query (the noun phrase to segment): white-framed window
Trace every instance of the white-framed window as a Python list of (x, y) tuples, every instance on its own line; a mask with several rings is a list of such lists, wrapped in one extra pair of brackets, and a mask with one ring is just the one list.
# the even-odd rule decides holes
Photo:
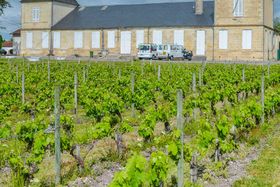
[(33, 33), (31, 32), (27, 32), (26, 35), (26, 48), (30, 49), (33, 48)]
[(42, 48), (44, 49), (49, 48), (49, 33), (47, 32), (42, 32)]
[(228, 49), (228, 31), (226, 30), (220, 30), (219, 33), (219, 49)]
[(242, 33), (242, 49), (252, 49), (252, 30), (243, 30)]
[(235, 17), (239, 17), (244, 16), (244, 0), (233, 0), (233, 14)]
[(174, 33), (174, 44), (181, 45), (185, 46), (184, 45), (184, 30), (175, 30)]
[(39, 22), (40, 20), (40, 8), (36, 7), (32, 8), (32, 21), (35, 22)]
[(83, 32), (79, 31), (78, 32), (74, 32), (74, 48), (76, 49), (84, 47), (83, 46)]
[(162, 43), (162, 31), (158, 30), (154, 30), (153, 33), (153, 44), (161, 45)]
[(100, 32), (99, 31), (96, 31), (92, 32), (92, 48), (100, 48)]
[(53, 48), (60, 48), (60, 32), (53, 32)]
[(137, 49), (139, 45), (144, 43), (144, 30), (137, 30), (136, 33), (136, 47)]
[(108, 48), (115, 48), (115, 31), (108, 31)]

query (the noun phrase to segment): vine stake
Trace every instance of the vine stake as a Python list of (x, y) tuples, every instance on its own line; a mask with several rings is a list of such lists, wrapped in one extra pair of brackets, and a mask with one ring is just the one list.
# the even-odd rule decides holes
[(25, 79), (24, 70), (22, 73), (22, 104), (26, 103), (25, 102)]
[(178, 90), (177, 93), (177, 129), (180, 130), (181, 136), (180, 134), (181, 146), (181, 153), (180, 158), (178, 164), (178, 187), (183, 187), (184, 185), (184, 167), (183, 169), (184, 163), (184, 155), (183, 151), (184, 141), (183, 121), (183, 114), (182, 116), (183, 108), (183, 95), (182, 90)]
[(55, 123), (55, 174), (56, 172), (55, 179), (55, 184), (60, 184), (61, 178), (61, 155), (60, 138), (60, 90), (59, 86), (56, 86), (55, 89), (55, 101), (54, 105)]
[[(135, 87), (134, 89), (135, 85), (135, 76), (133, 72), (131, 74), (131, 87), (132, 97), (134, 97), (134, 91)], [(132, 109), (132, 116), (134, 119), (135, 115), (135, 104), (136, 103), (132, 102), (132, 107), (131, 105)]]
[(196, 75), (197, 74), (193, 73), (192, 80), (192, 90), (195, 94), (196, 90)]
[(191, 181), (192, 183), (196, 183), (197, 181), (198, 170), (197, 167), (197, 153), (195, 152), (192, 157), (192, 158), (190, 166)]
[(75, 72), (74, 79), (74, 103), (75, 107), (74, 105), (75, 109), (74, 107), (74, 113), (76, 116), (77, 118), (78, 103), (78, 95), (77, 91), (78, 83), (78, 79), (77, 72)]
[(48, 60), (48, 82), (50, 82), (50, 60)]
[(262, 110), (262, 114), (261, 121), (263, 125), (265, 121), (264, 105), (265, 93), (265, 84), (264, 75), (264, 71), (262, 72), (261, 87), (261, 100)]
[(158, 81), (160, 81), (161, 77), (161, 67), (162, 66), (158, 65)]

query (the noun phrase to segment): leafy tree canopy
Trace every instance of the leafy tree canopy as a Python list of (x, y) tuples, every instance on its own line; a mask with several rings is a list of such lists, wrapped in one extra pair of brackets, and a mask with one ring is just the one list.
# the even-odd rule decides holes
[(276, 31), (276, 32), (280, 34), (280, 17), (276, 17), (278, 18), (275, 18), (274, 23), (274, 27)]
[(2, 43), (4, 42), (2, 36), (0, 34), (0, 50), (2, 47)]
[(3, 13), (4, 8), (10, 7), (10, 5), (8, 1), (6, 0), (0, 0), (0, 15), (4, 14)]

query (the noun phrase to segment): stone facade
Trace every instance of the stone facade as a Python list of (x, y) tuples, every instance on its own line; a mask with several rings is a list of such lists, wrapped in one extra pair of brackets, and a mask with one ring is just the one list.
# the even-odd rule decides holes
[[(53, 54), (57, 56), (68, 56), (77, 54), (81, 56), (89, 56), (90, 50), (96, 54), (101, 52), (103, 45), (109, 55), (121, 55), (121, 33), (128, 30), (131, 34), (131, 51), (130, 55), (137, 56), (136, 35), (136, 31), (140, 30), (144, 31), (144, 43), (153, 43), (153, 31), (156, 30), (162, 31), (162, 43), (174, 43), (174, 30), (184, 30), (184, 44), (185, 48), (192, 51), (196, 56), (197, 46), (197, 37), (196, 33), (199, 31), (205, 31), (205, 55), (208, 60), (271, 60), (276, 58), (277, 49), (279, 49), (279, 36), (274, 33), (273, 28), (273, 0), (244, 0), (244, 15), (239, 17), (233, 15), (233, 0), (215, 0), (215, 16), (214, 14), (215, 23), (213, 27), (188, 27), (170, 28), (166, 27), (162, 28), (134, 28), (98, 30), (61, 30), (51, 31), (51, 26), (55, 24), (75, 8), (74, 6), (55, 2), (46, 2), (22, 3), (22, 31), (21, 54), (26, 56), (33, 55), (48, 55), (53, 44), (52, 40), (53, 32), (60, 32), (60, 48), (53, 48)], [(242, 32), (245, 30), (250, 30), (252, 34), (251, 49), (242, 49)], [(83, 32), (83, 47), (78, 49), (74, 49), (74, 32)], [(220, 49), (219, 44), (219, 31), (227, 31), (227, 36), (228, 40), (226, 49)], [(92, 48), (92, 32), (100, 32), (100, 48)], [(32, 9), (37, 6), (42, 10), (40, 14), (40, 22), (32, 22)], [(108, 31), (115, 31), (115, 48), (108, 48)], [(48, 42), (49, 48), (42, 49), (42, 32), (49, 32)], [(26, 47), (26, 38), (28, 31), (33, 33), (32, 49)], [(203, 4), (202, 0), (197, 0), (197, 2)]]
[[(144, 28), (139, 28), (116, 30), (117, 29), (107, 30), (85, 30), (81, 31), (71, 30), (72, 31), (58, 30), (54, 32), (60, 32), (61, 40), (60, 49), (54, 48), (53, 51), (54, 55), (59, 56), (69, 56), (77, 54), (81, 56), (89, 56), (90, 51), (92, 51), (96, 54), (101, 53), (102, 49), (102, 45), (104, 45), (104, 49), (108, 51), (108, 55), (121, 55), (121, 32), (125, 32), (127, 31), (131, 32), (131, 55), (136, 57), (138, 50), (136, 44), (136, 31), (144, 31), (144, 43), (152, 43), (153, 39), (153, 30), (162, 31), (162, 43), (174, 43), (174, 31), (184, 31), (184, 44), (185, 48), (193, 51), (194, 55), (196, 55), (196, 31), (205, 31), (206, 38), (205, 43), (205, 55), (209, 60), (213, 60), (213, 28), (205, 28), (152, 28), (148, 29)], [(49, 49), (42, 49), (41, 44), (42, 39), (41, 32), (49, 32), (49, 30), (36, 30), (32, 31), (33, 35), (33, 46), (32, 50), (26, 48), (26, 42), (24, 39), (22, 42), (23, 49), (22, 50), (22, 54), (26, 56), (29, 55), (49, 55)], [(83, 32), (83, 48), (75, 49), (74, 46), (74, 32)], [(92, 48), (92, 32), (100, 32), (100, 48)], [(108, 48), (108, 31), (115, 31), (115, 48)], [(22, 35), (26, 37), (26, 33), (31, 31), (27, 30), (26, 31), (22, 31)], [(104, 41), (102, 41), (102, 31), (104, 34)]]

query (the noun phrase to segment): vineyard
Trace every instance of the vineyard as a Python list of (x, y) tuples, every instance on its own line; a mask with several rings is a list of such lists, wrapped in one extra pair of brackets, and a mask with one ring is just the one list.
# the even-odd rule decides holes
[(214, 64), (200, 63), (194, 64), (163, 62), (80, 62), (52, 61), (30, 62), (22, 60), (2, 60), (0, 62), (0, 166), (0, 186), (52, 186), (56, 184), (78, 186), (77, 181), (90, 176), (89, 186), (124, 186), (128, 187), (147, 186), (189, 186), (215, 183), (215, 179), (228, 177), (226, 171), (229, 162), (235, 159), (235, 155), (245, 144), (255, 145), (261, 137), (254, 136), (255, 131), (267, 129), (271, 126), (270, 121), (276, 118), (280, 111), (280, 65), (270, 65)]

